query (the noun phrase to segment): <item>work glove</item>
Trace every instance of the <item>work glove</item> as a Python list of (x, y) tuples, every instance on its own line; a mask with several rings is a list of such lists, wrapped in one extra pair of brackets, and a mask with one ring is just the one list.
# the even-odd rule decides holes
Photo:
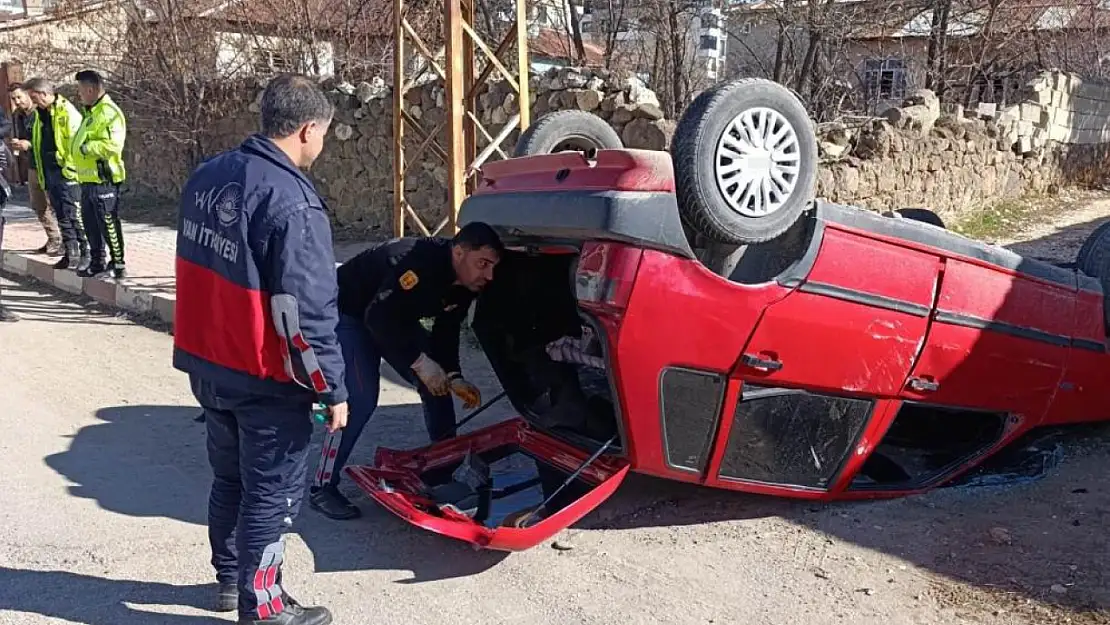
[(428, 390), (434, 395), (440, 396), (448, 394), (451, 390), (450, 384), (446, 373), (440, 365), (426, 355), (421, 353), (411, 367), (417, 376)]
[(461, 400), (462, 400), (464, 409), (471, 410), (477, 407), (481, 401), (481, 394), (478, 388), (463, 378), (461, 373), (453, 373), (448, 376), (450, 385), (451, 392)]

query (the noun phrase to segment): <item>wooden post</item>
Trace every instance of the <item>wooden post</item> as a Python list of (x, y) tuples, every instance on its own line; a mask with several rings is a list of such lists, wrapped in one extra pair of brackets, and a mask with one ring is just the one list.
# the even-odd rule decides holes
[[(527, 0), (516, 0), (517, 68), (519, 79), (518, 93), (520, 114), (519, 127), (522, 132), (530, 125), (530, 58), (528, 42), (528, 27)], [(570, 9), (574, 10), (573, 3)]]
[(395, 45), (394, 49), (393, 122), (394, 198), (393, 225), (394, 235), (398, 237), (404, 236), (405, 224), (405, 172), (406, 168), (404, 144), (404, 91), (406, 62), (405, 51), (405, 31), (403, 27), (405, 0), (394, 0), (394, 31)]
[[(464, 88), (463, 127), (464, 157), (458, 166), (464, 181), (466, 196), (474, 191), (474, 181), (467, 176), (467, 168), (474, 160), (477, 153), (475, 122), (465, 112), (476, 112), (478, 108), (477, 90), (474, 83), (475, 75), (475, 41), (466, 34), (462, 37), (463, 45), (462, 56), (463, 60)], [(473, 25), (475, 15), (474, 0), (462, 0), (462, 18), (466, 24)], [(456, 220), (452, 222), (452, 230), (449, 234), (453, 235), (457, 230)]]
[[(464, 199), (476, 184), (475, 174), (482, 164), (495, 153), (508, 158), (501, 145), (516, 126), (524, 130), (530, 122), (529, 65), (526, 0), (516, 0), (516, 23), (494, 50), (474, 30), (475, 0), (443, 0), (445, 23), (443, 48), (435, 55), (423, 39), (427, 34), (418, 33), (407, 20), (405, 0), (394, 0), (395, 65), (394, 70), (394, 200), (393, 229), (395, 236), (404, 236), (407, 219), (412, 219), (410, 225), (422, 234), (454, 234), (457, 230), (458, 213)], [(423, 158), (439, 158), (447, 167), (447, 215), (430, 229), (405, 197), (406, 179), (409, 169)], [(496, 69), (517, 93), (520, 113), (492, 135), (482, 124), (477, 110), (478, 89)], [(427, 70), (433, 70), (445, 83), (446, 118), (444, 123), (434, 128), (425, 127), (405, 110), (406, 93), (409, 88), (420, 88), (417, 83)], [(425, 61), (414, 77), (408, 77), (407, 38), (412, 45), (411, 53)], [(507, 63), (501, 58), (515, 41), (517, 45), (516, 59)], [(420, 145), (411, 152), (405, 152), (405, 138), (410, 133)], [(491, 144), (479, 156), (477, 148), (478, 132)], [(482, 52), (484, 67), (478, 75), (478, 49)], [(446, 129), (447, 146), (438, 141), (440, 131)], [(438, 61), (440, 55), (445, 57), (443, 67)]]
[(464, 168), (466, 164), (464, 134), (463, 129), (465, 110), (464, 96), (466, 91), (463, 53), (464, 49), (464, 31), (462, 25), (462, 0), (445, 0), (445, 36), (448, 53), (447, 64), (446, 97), (448, 128), (448, 213), (447, 226), (452, 234), (456, 231), (458, 211), (465, 196)]

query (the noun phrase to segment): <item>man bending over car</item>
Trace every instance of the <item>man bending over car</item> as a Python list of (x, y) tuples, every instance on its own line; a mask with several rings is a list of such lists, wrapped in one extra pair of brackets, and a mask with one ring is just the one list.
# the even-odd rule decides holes
[[(346, 366), (345, 380), (349, 395), (349, 416), (346, 428), (327, 435), (310, 496), (310, 505), (329, 518), (343, 520), (357, 518), (361, 511), (337, 490), (340, 474), (359, 436), (377, 406), (379, 394), (379, 370), (381, 358), (417, 388), (422, 402), (426, 427), (432, 442), (455, 436), (455, 411), (451, 393), (460, 397), (468, 410), (480, 404), (479, 390), (463, 378), (459, 361), (459, 339), (461, 324), (473, 299), (493, 278), (493, 271), (504, 249), (496, 232), (484, 223), (471, 223), (461, 229), (453, 239), (434, 237), (406, 237), (385, 242), (369, 248), (337, 269), (339, 322), (336, 330)], [(421, 326), (420, 319), (435, 318), (430, 333)]]

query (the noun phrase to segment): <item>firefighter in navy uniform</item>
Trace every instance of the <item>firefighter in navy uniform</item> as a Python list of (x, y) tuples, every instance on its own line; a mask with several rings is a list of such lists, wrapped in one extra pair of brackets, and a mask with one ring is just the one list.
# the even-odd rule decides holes
[[(379, 367), (382, 359), (417, 388), (422, 401), (426, 426), (430, 440), (439, 441), (454, 437), (456, 418), (452, 394), (457, 395), (468, 410), (480, 404), (479, 390), (463, 378), (459, 361), (459, 341), (462, 322), (474, 298), (491, 280), (504, 248), (496, 232), (484, 223), (471, 223), (462, 228), (454, 238), (406, 237), (375, 245), (338, 268), (340, 322), (337, 330), (346, 365), (346, 385), (349, 393), (350, 417), (346, 429), (327, 435), (309, 499), (311, 507), (334, 520), (353, 519), (361, 513), (338, 489), (341, 472), (361, 432), (377, 406), (379, 390)], [(434, 318), (431, 332), (423, 329), (420, 319)]]
[(329, 220), (323, 202), (302, 170), (318, 157), (334, 111), (314, 81), (299, 75), (282, 75), (270, 81), (261, 99), (261, 133), (202, 164), (187, 182), (181, 199), (177, 239), (174, 367), (189, 373), (192, 390), (204, 411), (209, 459), (214, 475), (208, 511), (209, 536), (218, 587), (216, 610), (239, 610), (239, 624), (326, 625), (333, 621), (327, 608), (299, 606), (282, 588), (283, 537), (298, 513), (304, 493), (314, 402), (326, 405), (332, 432), (346, 425), (344, 365), (335, 331), (338, 318), (334, 257)]

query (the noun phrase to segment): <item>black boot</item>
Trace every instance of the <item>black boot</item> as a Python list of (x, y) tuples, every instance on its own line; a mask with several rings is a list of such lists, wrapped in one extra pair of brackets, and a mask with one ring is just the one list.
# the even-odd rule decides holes
[(310, 489), (309, 504), (313, 509), (334, 520), (348, 520), (357, 518), (361, 516), (361, 511), (340, 492), (336, 486), (328, 484), (322, 487), (314, 486)]
[(65, 245), (65, 254), (62, 259), (57, 262), (53, 267), (55, 269), (77, 269), (81, 261), (80, 246), (76, 243), (70, 243)]
[(92, 262), (84, 269), (78, 269), (78, 275), (82, 277), (92, 277), (108, 270), (107, 262), (103, 259), (99, 259)]
[(113, 261), (108, 264), (108, 270), (116, 280), (127, 278), (127, 276), (125, 264)]
[(76, 266), (76, 270), (80, 276), (81, 275), (88, 272), (88, 270), (92, 264), (90, 256), (86, 253), (81, 253), (78, 262)]
[(213, 609), (217, 612), (231, 612), (237, 609), (239, 596), (237, 583), (225, 583), (221, 582), (218, 586), (215, 604)]
[(242, 615), (238, 621), (239, 625), (329, 625), (333, 622), (331, 613), (325, 607), (303, 607), (287, 594), (283, 596), (285, 608), (282, 612), (265, 619), (254, 618)]

